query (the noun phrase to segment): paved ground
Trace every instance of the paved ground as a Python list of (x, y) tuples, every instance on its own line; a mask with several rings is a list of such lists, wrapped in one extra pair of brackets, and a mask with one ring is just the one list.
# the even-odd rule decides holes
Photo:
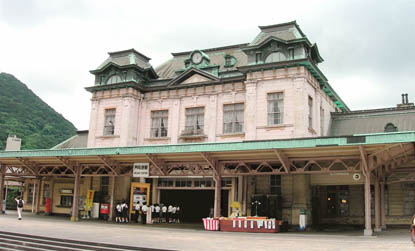
[(388, 230), (372, 237), (362, 237), (362, 231), (357, 231), (330, 233), (280, 233), (276, 234), (244, 233), (214, 232), (201, 230), (199, 226), (182, 228), (175, 226), (144, 226), (136, 224), (119, 224), (96, 221), (69, 222), (68, 218), (60, 217), (34, 216), (25, 212), (22, 221), (18, 221), (15, 211), (8, 211), (6, 215), (0, 215), (0, 231), (6, 231), (60, 238), (107, 243), (175, 250), (290, 250), (319, 250), (341, 251), (346, 250), (373, 250), (377, 251), (390, 250), (415, 250), (409, 238), (409, 228)]

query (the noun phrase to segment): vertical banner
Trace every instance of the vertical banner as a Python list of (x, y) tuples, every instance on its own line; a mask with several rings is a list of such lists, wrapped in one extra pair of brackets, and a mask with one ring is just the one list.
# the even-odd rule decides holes
[(134, 213), (135, 206), (138, 204), (141, 205), (149, 205), (150, 189), (150, 184), (148, 183), (144, 183), (132, 182), (131, 185), (130, 205), (130, 213)]
[(85, 207), (85, 211), (87, 211), (88, 213), (89, 209), (93, 206), (94, 193), (94, 190), (88, 190), (86, 201)]

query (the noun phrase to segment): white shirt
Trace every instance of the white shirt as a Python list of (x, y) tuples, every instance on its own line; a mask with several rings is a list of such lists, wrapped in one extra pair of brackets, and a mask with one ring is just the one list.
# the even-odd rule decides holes
[(177, 208), (175, 207), (173, 207), (171, 212), (174, 214), (176, 213)]
[(170, 205), (168, 207), (168, 212), (172, 212), (173, 207)]
[(155, 212), (159, 213), (160, 211), (160, 207), (158, 206), (155, 207)]
[(120, 212), (122, 211), (122, 207), (119, 203), (116, 207), (116, 209), (119, 213)]
[(167, 212), (167, 207), (165, 206), (162, 207), (162, 212), (165, 213)]
[(139, 211), (138, 210), (140, 209), (140, 205), (138, 204), (135, 205), (135, 210)]
[(142, 211), (145, 212), (146, 212), (148, 207), (145, 205), (142, 206)]
[(152, 212), (155, 212), (155, 209), (154, 205), (151, 205), (150, 208)]

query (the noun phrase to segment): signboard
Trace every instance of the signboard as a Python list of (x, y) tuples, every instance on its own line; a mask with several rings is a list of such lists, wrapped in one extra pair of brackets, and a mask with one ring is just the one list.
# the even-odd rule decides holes
[(132, 182), (131, 185), (130, 205), (130, 213), (134, 213), (135, 207), (137, 204), (142, 205), (149, 205), (150, 189), (150, 184), (148, 183), (142, 183)]
[(61, 189), (60, 192), (62, 194), (73, 194), (73, 190), (71, 189)]
[(149, 177), (149, 163), (134, 163), (133, 168), (133, 177)]
[(88, 211), (90, 207), (91, 208), (93, 204), (94, 193), (94, 190), (88, 190), (86, 201), (85, 210)]

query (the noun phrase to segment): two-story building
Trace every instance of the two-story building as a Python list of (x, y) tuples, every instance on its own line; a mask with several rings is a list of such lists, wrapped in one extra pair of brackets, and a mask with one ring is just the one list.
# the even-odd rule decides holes
[[(398, 108), (369, 111), (351, 111), (335, 92), (317, 65), (323, 61), (316, 44), (312, 44), (295, 22), (259, 27), (260, 33), (249, 43), (214, 48), (172, 53), (172, 58), (155, 69), (150, 63), (150, 58), (133, 49), (109, 53), (109, 57), (96, 69), (90, 72), (96, 77), (93, 85), (85, 89), (93, 95), (89, 130), (81, 132), (49, 151), (38, 153), (14, 153), (0, 154), (0, 164), (5, 167), (17, 166), (32, 174), (38, 187), (37, 209), (42, 209), (41, 197), (52, 197), (52, 213), (69, 213), (71, 208), (76, 211), (79, 198), (85, 198), (88, 190), (96, 190), (96, 202), (109, 202), (113, 206), (116, 201), (133, 199), (130, 195), (130, 184), (135, 182), (150, 183), (150, 203), (178, 204), (183, 209), (184, 219), (195, 220), (207, 216), (213, 206), (216, 216), (226, 216), (230, 214), (232, 202), (237, 201), (242, 204), (242, 215), (259, 214), (284, 220), (293, 225), (297, 225), (300, 212), (305, 211), (309, 223), (316, 225), (333, 223), (365, 225), (366, 234), (371, 234), (371, 215), (375, 216), (376, 230), (393, 223), (405, 223), (413, 208), (409, 205), (412, 200), (404, 192), (411, 186), (396, 182), (385, 191), (388, 177), (399, 167), (407, 172), (414, 155), (413, 147), (414, 135), (414, 126), (406, 122), (414, 117), (414, 107), (406, 101)], [(133, 163), (146, 163), (151, 167), (147, 178), (133, 178)], [(27, 180), (25, 198), (30, 201), (36, 185)], [(257, 213), (252, 210), (255, 201), (262, 202)], [(9, 170), (7, 175), (18, 175)]]

